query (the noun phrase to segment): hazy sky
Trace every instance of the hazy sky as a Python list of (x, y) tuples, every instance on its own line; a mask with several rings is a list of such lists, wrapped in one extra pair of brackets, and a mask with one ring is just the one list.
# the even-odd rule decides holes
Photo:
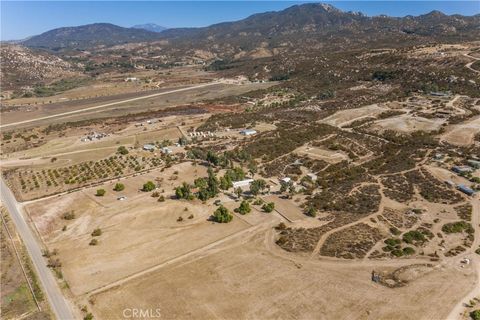
[[(126, 27), (134, 25), (152, 22), (167, 27), (187, 27), (206, 26), (218, 22), (238, 20), (255, 13), (281, 10), (295, 4), (305, 3), (306, 1), (297, 2), (289, 1), (241, 1), (7, 1), (1, 0), (1, 40), (20, 39), (60, 27), (81, 25), (98, 22), (107, 22)], [(480, 1), (392, 1), (324, 1), (346, 11), (360, 11), (368, 15), (386, 14), (392, 16), (419, 15), (435, 10), (439, 10), (447, 14), (453, 14), (472, 15), (480, 13)]]

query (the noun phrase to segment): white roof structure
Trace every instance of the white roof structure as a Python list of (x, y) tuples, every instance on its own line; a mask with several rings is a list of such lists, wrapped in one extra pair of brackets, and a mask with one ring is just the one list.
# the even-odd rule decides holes
[(147, 151), (151, 151), (155, 149), (155, 146), (151, 144), (145, 144), (143, 147), (143, 149)]
[(241, 130), (240, 133), (241, 134), (246, 136), (250, 135), (253, 135), (257, 133), (257, 131), (252, 129), (243, 129), (245, 130)]
[(248, 186), (255, 180), (253, 179), (246, 179), (244, 180), (233, 182), (233, 187), (236, 188), (240, 188)]

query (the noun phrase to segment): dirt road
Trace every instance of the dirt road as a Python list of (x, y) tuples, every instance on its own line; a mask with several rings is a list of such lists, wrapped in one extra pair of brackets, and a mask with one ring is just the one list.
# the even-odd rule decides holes
[(465, 304), (469, 304), (469, 301), (476, 297), (480, 297), (480, 258), (473, 252), (480, 246), (480, 230), (479, 226), (480, 218), (480, 201), (477, 195), (477, 199), (473, 199), (472, 202), (473, 209), (472, 210), (472, 224), (475, 228), (475, 236), (474, 241), (471, 247), (463, 257), (467, 257), (471, 260), (472, 266), (477, 270), (476, 283), (474, 288), (461, 300), (455, 306), (450, 313), (447, 319), (452, 320), (457, 320), (462, 319), (462, 315), (465, 310)]
[(11, 192), (2, 179), (0, 179), (0, 190), (1, 200), (7, 209), (26, 247), (39, 279), (53, 311), (57, 319), (75, 319), (74, 314), (69, 304), (64, 297), (52, 273), (46, 265), (46, 263), (42, 255), (42, 251), (40, 246), (26, 222), (22, 213), (22, 207), (16, 200)]

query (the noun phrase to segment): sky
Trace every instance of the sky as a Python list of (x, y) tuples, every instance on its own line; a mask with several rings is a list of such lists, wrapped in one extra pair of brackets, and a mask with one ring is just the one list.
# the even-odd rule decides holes
[[(306, 3), (307, 1), (296, 2), (292, 1), (183, 1), (8, 1), (0, 0), (1, 29), (0, 40), (12, 40), (21, 39), (56, 28), (68, 26), (75, 26), (98, 22), (106, 22), (115, 24), (125, 27), (130, 27), (136, 24), (153, 23), (167, 27), (194, 27), (207, 26), (219, 22), (239, 20), (247, 17), (252, 14), (268, 11), (279, 11), (296, 4)], [(392, 0), (382, 1), (360, 1), (321, 1), (331, 4), (344, 11), (360, 11), (369, 16), (383, 14), (399, 17), (407, 15), (420, 15), (437, 9), (447, 14), (475, 15), (480, 13), (480, 0), (468, 1), (396, 1)]]

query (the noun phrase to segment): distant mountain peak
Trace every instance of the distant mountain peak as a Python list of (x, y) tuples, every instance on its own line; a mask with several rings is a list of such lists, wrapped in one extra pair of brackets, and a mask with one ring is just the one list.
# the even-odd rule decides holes
[(132, 26), (131, 28), (136, 29), (141, 29), (153, 32), (161, 32), (167, 29), (166, 27), (153, 23), (147, 23), (145, 24), (141, 24)]
[(325, 11), (330, 12), (341, 12), (341, 10), (337, 8), (330, 4), (322, 3), (320, 5)]

